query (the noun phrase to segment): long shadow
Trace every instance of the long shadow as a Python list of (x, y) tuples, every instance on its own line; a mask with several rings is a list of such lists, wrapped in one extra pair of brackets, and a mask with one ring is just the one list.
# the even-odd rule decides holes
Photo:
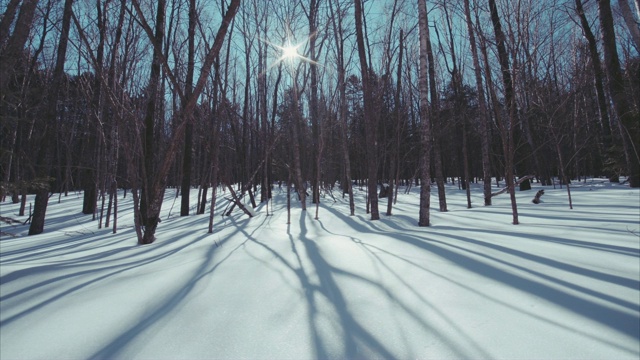
[[(370, 249), (373, 248), (394, 258), (407, 262), (415, 267), (431, 274), (435, 274), (422, 266), (383, 249), (366, 243), (359, 239), (350, 237), (351, 241), (361, 246), (372, 259), (379, 264), (410, 292), (424, 304), (428, 309), (446, 322), (462, 338), (468, 343), (472, 345), (477, 352), (476, 356), (480, 358), (491, 358), (490, 354), (468, 335), (465, 330), (460, 327), (448, 316), (436, 307), (415, 289), (415, 285), (409, 283), (399, 274), (393, 269), (375, 252)], [(334, 268), (334, 271), (338, 274), (356, 279), (377, 288), (385, 294), (390, 301), (392, 301), (405, 311), (413, 319), (419, 323), (423, 328), (448, 346), (451, 351), (455, 353), (457, 358), (470, 358), (471, 354), (466, 354), (461, 351), (462, 347), (455, 343), (455, 339), (446, 338), (422, 319), (422, 315), (411, 309), (401, 301), (390, 291), (382, 285), (378, 283), (362, 277)]]
[[(93, 354), (89, 359), (113, 359), (118, 358), (120, 353), (131, 343), (138, 337), (143, 336), (143, 332), (165, 317), (182, 302), (201, 280), (212, 273), (235, 253), (239, 249), (243, 247), (250, 239), (247, 239), (234, 248), (223, 258), (218, 261), (212, 266), (217, 247), (213, 245), (209, 247), (205, 257), (200, 266), (183, 286), (171, 296), (167, 298), (151, 312), (141, 320), (122, 333), (108, 344)], [(196, 241), (196, 242), (206, 238), (211, 234), (203, 234)], [(233, 237), (228, 235), (222, 243)], [(218, 246), (222, 246), (221, 242)]]
[[(501, 282), (515, 289), (538, 296), (567, 310), (600, 323), (616, 331), (637, 339), (640, 335), (640, 316), (617, 310), (541, 283), (503, 270), (497, 267), (468, 256), (463, 255), (457, 252), (448, 250), (443, 247), (451, 247), (451, 244), (433, 240), (426, 241), (417, 237), (401, 234), (397, 234), (395, 238), (402, 241), (435, 254), (456, 264), (460, 267), (490, 279)], [(507, 263), (495, 258), (491, 258), (492, 262)], [(469, 251), (458, 246), (458, 250)], [(475, 255), (488, 256), (476, 252)], [(602, 296), (600, 297), (606, 300), (610, 300)], [(520, 270), (525, 270), (519, 266)], [(566, 281), (564, 285), (569, 285)], [(513, 264), (508, 264), (513, 267)]]
[[(640, 281), (624, 277), (584, 268), (526, 252), (483, 241), (455, 235), (438, 232), (442, 230), (456, 231), (462, 229), (448, 226), (434, 226), (431, 232), (463, 241), (489, 248), (536, 262), (555, 268), (618, 285), (636, 290), (640, 288)], [(611, 248), (618, 250), (613, 252), (627, 255), (634, 252), (635, 249), (604, 244), (599, 244), (539, 235), (532, 235), (491, 230), (473, 229), (465, 229), (465, 231), (525, 238), (530, 238), (534, 240), (538, 240), (556, 242), (566, 245), (574, 245), (577, 243), (587, 247), (586, 244), (590, 244), (589, 248), (599, 250), (610, 251)], [(390, 224), (390, 226), (399, 230), (405, 231), (407, 230), (395, 224)]]
[[(474, 251), (464, 247), (442, 242), (441, 241), (431, 240), (431, 241), (482, 257), (486, 258), (496, 263), (503, 264), (518, 270), (529, 273), (543, 279), (550, 281), (567, 288), (578, 291), (591, 296), (596, 297), (609, 302), (629, 309), (640, 313), (637, 305), (631, 302), (619, 299), (610, 295), (595, 291), (549, 275), (512, 263), (503, 260), (477, 251)], [(462, 242), (468, 242), (492, 248), (494, 247), (488, 244), (456, 235), (448, 234), (447, 237), (459, 240)], [(525, 253), (519, 254), (502, 247), (496, 246), (498, 250), (526, 258)], [(532, 257), (530, 261), (536, 261), (547, 264), (546, 262), (551, 260), (539, 257)], [(638, 289), (638, 283), (630, 279), (619, 278), (623, 280), (628, 280), (636, 284), (635, 287), (631, 286), (626, 286), (632, 289)], [(578, 272), (576, 273), (586, 276), (591, 276)], [(626, 285), (615, 282), (614, 282), (622, 286)], [(561, 269), (567, 271), (571, 270)], [(599, 279), (605, 281), (609, 280)], [(615, 280), (622, 281), (617, 279)]]
[[(514, 249), (478, 240), (474, 240), (466, 237), (451, 235), (446, 235), (462, 241), (471, 243), (496, 250), (549, 266), (561, 270), (573, 273), (614, 284), (636, 290), (640, 289), (640, 281), (624, 277), (601, 272), (565, 263), (555, 260)], [(480, 230), (471, 230), (479, 232), (488, 232)], [(442, 227), (437, 228), (441, 229)]]
[[(587, 223), (594, 221), (589, 216), (576, 216), (580, 213), (584, 213), (587, 215), (593, 215), (593, 213), (580, 212), (579, 210), (568, 210), (566, 211), (572, 211), (572, 213), (577, 215), (575, 216), (560, 216), (556, 213), (549, 215), (544, 215), (528, 212), (527, 213), (526, 209), (519, 208), (521, 214), (520, 215), (522, 219), (531, 218), (535, 218), (546, 219), (556, 221)], [(476, 210), (484, 214), (492, 214), (502, 216), (510, 216), (510, 214), (503, 212), (491, 210), (484, 208), (480, 208)], [(607, 218), (606, 222), (619, 224), (630, 224), (630, 220), (608, 219)]]
[[(504, 264), (521, 271), (532, 273), (532, 270), (458, 246), (435, 240), (426, 238), (427, 232), (423, 236), (406, 234), (407, 228), (397, 232), (390, 234), (393, 238), (427, 251), (452, 262), (463, 268), (487, 278), (493, 279), (518, 290), (541, 297), (572, 312), (600, 323), (616, 331), (637, 339), (640, 335), (640, 316), (608, 307), (597, 302), (592, 301), (555, 288), (545, 284), (508, 272), (489, 263)], [(635, 304), (609, 296), (541, 273), (535, 272), (534, 275), (556, 283), (566, 288), (579, 291), (587, 295), (595, 297), (638, 312), (638, 308)], [(616, 278), (600, 276), (605, 279), (611, 280), (620, 285), (631, 287), (635, 286), (635, 281), (630, 282), (623, 278)], [(366, 228), (371, 224), (355, 224), (352, 220), (349, 224), (355, 229), (363, 233), (379, 233)], [(470, 256), (466, 256), (458, 252), (446, 249), (448, 247), (455, 248), (456, 250), (487, 258), (491, 263), (484, 262)], [(441, 236), (473, 243), (475, 240), (449, 234), (438, 234)], [(593, 274), (588, 271), (583, 274)]]
[[(339, 356), (343, 358), (358, 358), (358, 347), (356, 343), (356, 339), (362, 342), (381, 357), (387, 359), (391, 359), (395, 358), (387, 348), (381, 343), (358, 322), (349, 311), (344, 295), (335, 281), (332, 274), (331, 267), (322, 256), (315, 242), (307, 237), (306, 213), (302, 212), (299, 220), (300, 230), (300, 234), (299, 239), (302, 243), (308, 257), (311, 261), (318, 276), (320, 283), (320, 291), (332, 305), (340, 320), (340, 325), (343, 332), (343, 338), (344, 356)], [(316, 339), (317, 358), (326, 358), (327, 354), (322, 343), (322, 338)]]
[[(561, 323), (550, 318), (543, 317), (539, 314), (530, 311), (524, 308), (520, 308), (504, 300), (479, 291), (467, 284), (464, 284), (444, 275), (436, 273), (404, 257), (393, 253), (388, 250), (351, 237), (353, 241), (364, 247), (376, 249), (377, 251), (407, 263), (416, 268), (441, 278), (477, 295), (492, 301), (505, 307), (522, 313), (528, 316), (565, 330), (577, 333), (592, 340), (612, 347), (616, 347), (631, 354), (638, 354), (638, 349), (628, 348), (604, 339), (599, 338), (591, 334), (580, 329), (570, 327), (566, 324)], [(486, 354), (481, 358), (492, 358), (483, 349), (469, 338), (464, 335), (464, 330), (460, 330), (459, 333), (473, 344), (481, 354)], [(336, 215), (348, 220), (350, 219), (337, 211)], [(362, 233), (374, 233), (366, 230)], [(460, 358), (469, 358), (469, 356), (460, 356)], [(366, 229), (363, 225), (357, 228)], [(411, 289), (413, 288), (409, 285), (405, 285)], [(340, 237), (345, 235), (336, 234)], [(419, 242), (423, 239), (417, 239)], [(401, 277), (399, 280), (402, 281)]]
[[(509, 232), (497, 230), (489, 230), (474, 228), (466, 228), (454, 227), (443, 225), (433, 225), (430, 229), (455, 230), (463, 230), (473, 232), (484, 233), (494, 235), (501, 235), (513, 237), (526, 238), (538, 241), (543, 241), (578, 247), (604, 251), (619, 254), (640, 257), (640, 248), (634, 248), (609, 244), (561, 238), (547, 235), (538, 235), (525, 233)], [(409, 226), (415, 225), (415, 220), (405, 215), (394, 215), (396, 219), (401, 219)], [(407, 227), (402, 227), (393, 222), (388, 225), (400, 231), (407, 231)]]
[[(173, 239), (148, 245), (150, 251), (159, 251), (157, 255), (150, 256), (146, 253), (139, 259), (133, 258), (128, 254), (134, 246), (116, 249), (108, 252), (109, 256), (123, 254), (120, 258), (100, 261), (93, 264), (110, 264), (117, 261), (117, 265), (109, 265), (98, 268), (94, 267), (90, 269), (63, 275), (47, 279), (6, 294), (2, 294), (0, 301), (5, 301), (14, 297), (25, 294), (48, 285), (52, 285), (56, 283), (68, 283), (70, 279), (86, 276), (92, 274), (100, 274), (106, 271), (106, 273), (65, 289), (45, 300), (31, 306), (1, 321), (3, 326), (7, 325), (62, 298), (80, 290), (92, 284), (98, 283), (119, 274), (159, 261), (193, 246), (206, 238), (211, 234), (204, 234), (194, 240), (181, 245), (172, 249), (171, 245), (179, 239)], [(77, 259), (71, 259), (69, 264), (60, 264), (46, 265), (14, 271), (0, 278), (0, 283), (4, 284), (24, 277), (31, 276), (35, 278), (40, 278), (42, 274), (50, 273), (55, 271), (86, 267), (87, 264), (78, 263)], [(100, 258), (100, 254), (93, 254), (91, 258)], [(223, 242), (232, 237), (230, 234)], [(129, 259), (123, 263), (122, 259)]]

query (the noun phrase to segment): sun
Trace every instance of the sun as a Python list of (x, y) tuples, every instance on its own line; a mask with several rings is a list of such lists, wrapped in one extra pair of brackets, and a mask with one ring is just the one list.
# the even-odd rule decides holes
[(281, 47), (282, 52), (282, 56), (281, 56), (283, 60), (286, 59), (292, 60), (301, 57), (301, 56), (298, 52), (298, 48), (300, 45), (295, 46), (291, 45), (287, 45), (283, 47)]
[(280, 52), (279, 58), (273, 63), (269, 65), (269, 69), (283, 62), (287, 62), (292, 67), (296, 62), (300, 61), (308, 63), (312, 65), (317, 65), (318, 67), (319, 63), (308, 58), (299, 52), (299, 49), (303, 47), (308, 41), (308, 38), (306, 38), (298, 44), (293, 44), (289, 38), (285, 43), (281, 45), (277, 44), (265, 39), (260, 39), (260, 40), (273, 47), (275, 50)]

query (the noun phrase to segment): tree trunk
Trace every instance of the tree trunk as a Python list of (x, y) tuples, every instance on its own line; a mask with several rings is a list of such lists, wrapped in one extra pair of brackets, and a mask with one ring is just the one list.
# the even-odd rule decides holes
[[(600, 120), (600, 124), (602, 128), (603, 134), (602, 139), (603, 143), (603, 147), (605, 151), (611, 148), (612, 142), (609, 114), (609, 109), (604, 88), (604, 77), (603, 68), (598, 51), (597, 41), (593, 33), (590, 28), (589, 22), (587, 19), (582, 6), (582, 0), (575, 0), (576, 11), (580, 19), (580, 23), (586, 40), (587, 40), (591, 62), (594, 73), (595, 87)], [(606, 175), (610, 176), (613, 174), (608, 174)]]
[[(145, 224), (145, 232), (139, 243), (146, 244), (153, 242), (159, 218), (159, 213), (161, 209), (167, 175), (175, 158), (175, 153), (184, 133), (186, 124), (184, 120), (177, 125), (167, 147), (166, 156), (162, 159), (157, 171), (153, 173), (143, 173), (143, 177), (148, 203), (145, 215), (149, 221)], [(232, 0), (229, 5), (216, 34), (213, 44), (207, 51), (198, 79), (190, 98), (181, 110), (182, 114), (178, 114), (177, 118), (184, 119), (184, 115), (193, 111), (196, 105), (196, 100), (204, 89), (205, 83), (209, 80), (212, 64), (219, 53), (232, 20), (236, 13), (240, 4), (240, 0)], [(154, 56), (161, 53), (161, 47), (145, 19), (141, 18), (142, 24), (154, 47)], [(175, 89), (179, 85), (168, 66), (165, 59), (160, 59)], [(133, 4), (138, 15), (142, 14), (138, 1), (134, 0)], [(148, 163), (153, 164), (154, 159), (148, 160), (144, 158), (146, 172)], [(155, 154), (145, 149), (143, 153), (152, 156)], [(153, 147), (151, 143), (146, 145)]]
[[(217, 194), (219, 171), (219, 165), (220, 167), (219, 159), (220, 145), (219, 140), (220, 126), (220, 122), (217, 116), (213, 121), (213, 141), (211, 153), (212, 153), (211, 178), (211, 185), (212, 189), (210, 209), (209, 218), (209, 225), (208, 232), (213, 234), (213, 224), (215, 207), (217, 198)], [(213, 105), (217, 108), (217, 104)]]
[[(307, 14), (309, 30), (309, 34), (308, 47), (310, 63), (310, 82), (309, 113), (311, 121), (313, 142), (312, 151), (312, 158), (319, 162), (320, 150), (319, 148), (320, 144), (318, 111), (318, 80), (317, 67), (315, 66), (316, 58), (317, 19), (319, 0), (309, 0), (308, 14)], [(317, 203), (320, 201), (319, 196), (319, 177), (318, 168), (312, 166), (312, 203)]]
[(6, 35), (13, 19), (12, 13), (15, 14), (15, 10), (16, 2), (13, 1), (8, 4), (3, 18), (0, 24), (2, 33), (2, 37), (0, 37), (0, 49), (4, 49), (0, 54), (0, 62), (3, 66), (0, 66), (0, 99), (5, 97), (6, 91), (11, 73), (13, 71), (18, 60), (22, 58), (21, 54), (31, 31), (38, 0), (24, 0), (22, 4), (11, 36)]
[[(57, 104), (64, 74), (64, 66), (68, 42), (68, 38), (71, 20), (73, 0), (65, 0), (62, 25), (57, 52), (56, 62), (49, 90), (46, 118), (50, 124), (45, 125), (43, 133), (43, 141), (38, 156), (39, 169), (38, 174), (43, 180), (48, 177), (51, 166), (51, 153), (52, 139), (57, 135), (52, 130), (52, 124), (57, 124)], [(34, 209), (32, 220), (29, 230), (29, 235), (41, 234), (44, 230), (45, 217), (49, 195), (49, 187), (44, 185), (43, 189), (39, 189), (36, 193)]]
[(338, 16), (333, 9), (333, 1), (329, 1), (332, 22), (337, 50), (337, 62), (339, 98), (339, 120), (341, 132), (341, 145), (344, 173), (342, 188), (344, 192), (348, 193), (350, 213), (352, 217), (355, 213), (355, 208), (352, 185), (351, 168), (348, 143), (348, 130), (347, 117), (348, 107), (346, 93), (345, 68), (344, 59), (344, 44), (345, 42), (342, 24), (342, 16)]
[(293, 163), (296, 180), (296, 190), (298, 194), (302, 210), (306, 212), (306, 192), (304, 184), (304, 179), (302, 175), (300, 147), (300, 129), (301, 115), (299, 111), (297, 81), (297, 71), (294, 77), (294, 84), (293, 95), (294, 105), (291, 130), (293, 137), (292, 141), (293, 143)]
[(630, 105), (628, 101), (623, 78), (616, 47), (616, 40), (613, 23), (613, 19), (609, 0), (598, 0), (599, 17), (602, 34), (605, 64), (609, 80), (608, 82), (612, 100), (614, 107), (623, 129), (622, 134), (623, 141), (628, 145), (625, 147), (627, 163), (627, 173), (630, 186), (634, 188), (640, 187), (640, 158), (639, 151), (637, 147), (640, 142), (640, 113)]
[(156, 169), (157, 149), (155, 135), (155, 126), (157, 119), (156, 104), (160, 97), (161, 56), (164, 36), (166, 0), (159, 0), (157, 4), (156, 21), (155, 33), (153, 38), (154, 46), (153, 60), (151, 65), (150, 78), (147, 89), (147, 107), (144, 122), (143, 158), (142, 191), (141, 203), (140, 207), (141, 211), (141, 223), (144, 227), (143, 237), (140, 242), (143, 244), (151, 244), (155, 239), (155, 233), (159, 220), (159, 212), (161, 205), (161, 200), (157, 199), (157, 194), (155, 194), (154, 180), (157, 172)]
[(433, 151), (433, 155), (435, 175), (438, 193), (439, 205), (439, 211), (443, 212), (447, 211), (446, 195), (444, 183), (444, 177), (442, 163), (442, 151), (441, 140), (442, 126), (440, 116), (440, 107), (439, 105), (435, 73), (436, 72), (431, 40), (430, 35), (428, 12), (425, 12), (425, 19), (427, 26), (425, 27), (426, 45), (426, 52), (428, 67), (429, 90), (431, 98), (430, 112), (429, 115), (431, 124), (432, 140), (431, 150)]
[[(194, 117), (192, 113), (182, 114), (186, 117), (185, 136), (183, 158), (183, 162), (181, 190), (181, 207), (180, 216), (185, 216), (189, 215), (189, 201), (191, 185), (193, 146), (193, 125)], [(195, 61), (195, 30), (197, 22), (196, 4), (196, 0), (189, 0), (189, 13), (188, 36), (188, 52), (187, 69), (185, 87), (185, 96), (182, 104), (183, 108), (189, 100), (192, 92)]]
[[(618, 0), (618, 2), (622, 16), (627, 27), (631, 35), (631, 37), (635, 45), (636, 50), (640, 50), (640, 27), (638, 23), (635, 19), (629, 4), (627, 0)], [(640, 17), (640, 13), (638, 16)]]
[(374, 105), (371, 97), (373, 89), (370, 89), (369, 78), (369, 73), (365, 51), (364, 38), (362, 28), (362, 8), (360, 0), (354, 0), (355, 6), (355, 14), (356, 38), (361, 69), (364, 104), (365, 138), (366, 144), (367, 164), (368, 186), (368, 198), (370, 206), (371, 220), (379, 220), (379, 215), (377, 191), (377, 125), (374, 118), (375, 114)]
[(431, 125), (427, 110), (429, 106), (428, 99), (427, 72), (428, 74), (427, 53), (427, 49), (429, 40), (428, 35), (428, 26), (426, 6), (425, 0), (418, 0), (419, 26), (420, 48), (420, 71), (419, 88), (420, 92), (421, 144), (420, 160), (421, 182), (419, 219), (418, 226), (430, 226), (430, 221), (429, 217), (431, 176), (430, 171), (431, 141)]
[(502, 116), (501, 129), (505, 161), (505, 178), (510, 194), (512, 208), (513, 222), (514, 225), (519, 225), (516, 199), (515, 194), (515, 188), (513, 176), (513, 166), (515, 145), (513, 137), (516, 124), (516, 107), (508, 55), (506, 50), (505, 37), (501, 25), (495, 0), (489, 0), (492, 24), (494, 29), (496, 39), (498, 54), (505, 94), (505, 99), (508, 115), (507, 120)]
[(468, 151), (467, 140), (467, 134), (466, 117), (463, 116), (462, 138), (463, 146), (462, 144), (463, 160), (464, 186), (465, 186), (467, 202), (467, 208), (472, 208), (471, 201), (470, 185), (469, 176), (470, 178), (469, 169)]
[(396, 203), (395, 198), (397, 195), (398, 180), (397, 182), (398, 175), (398, 168), (400, 148), (400, 113), (401, 115), (400, 106), (401, 81), (402, 75), (403, 51), (403, 31), (401, 28), (399, 36), (399, 51), (398, 60), (396, 90), (394, 95), (395, 111), (395, 137), (393, 154), (390, 155), (389, 174), (389, 185), (387, 209), (387, 216), (392, 216), (392, 205)]
[(10, 0), (6, 6), (5, 11), (3, 16), (0, 20), (0, 48), (4, 48), (4, 45), (8, 39), (10, 27), (14, 19), (17, 12), (18, 6), (20, 4), (20, 0)]

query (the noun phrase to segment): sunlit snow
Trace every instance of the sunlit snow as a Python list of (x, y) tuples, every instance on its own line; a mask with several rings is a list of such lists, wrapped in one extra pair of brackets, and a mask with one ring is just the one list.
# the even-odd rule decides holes
[[(349, 217), (348, 202), (336, 187), (332, 197), (324, 193), (317, 221), (313, 203), (303, 213), (293, 197), (292, 223), (287, 225), (285, 189), (275, 185), (268, 217), (263, 203), (251, 219), (237, 208), (229, 218), (221, 216), (229, 204), (220, 192), (213, 234), (207, 234), (208, 215), (181, 216), (173, 206), (175, 190), (168, 189), (155, 244), (136, 246), (130, 194), (119, 196), (119, 231), (114, 235), (81, 213), (82, 194), (50, 198), (44, 234), (26, 237), (28, 226), (2, 224), (2, 230), (18, 237), (3, 235), (0, 244), (0, 359), (314, 359), (319, 358), (458, 359), (638, 359), (640, 355), (640, 190), (598, 179), (572, 184), (573, 210), (569, 209), (566, 190), (547, 186), (541, 204), (530, 203), (540, 186), (517, 194), (521, 225), (511, 225), (511, 209), (508, 193), (493, 198), (494, 206), (483, 206), (481, 185), (473, 185), (473, 209), (466, 209), (465, 192), (452, 184), (447, 188), (448, 212), (431, 211), (431, 228), (417, 227), (418, 187), (406, 195), (401, 187), (393, 215), (371, 222), (364, 210), (364, 191), (356, 188), (356, 216)], [(25, 221), (17, 216), (19, 204), (1, 203), (1, 215)], [(380, 209), (386, 209), (386, 199), (380, 199)], [(192, 191), (194, 210), (197, 191)]]

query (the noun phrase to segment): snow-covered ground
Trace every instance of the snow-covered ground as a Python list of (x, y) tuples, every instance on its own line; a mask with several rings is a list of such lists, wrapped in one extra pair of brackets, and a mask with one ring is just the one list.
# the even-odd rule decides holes
[[(449, 213), (437, 212), (437, 197), (432, 198), (431, 228), (417, 228), (418, 192), (400, 195), (393, 215), (372, 223), (364, 211), (363, 192), (358, 192), (356, 217), (348, 217), (348, 204), (335, 192), (337, 202), (325, 195), (317, 221), (312, 204), (305, 214), (293, 200), (292, 221), (287, 226), (284, 189), (274, 188), (273, 216), (267, 216), (263, 205), (251, 220), (238, 209), (229, 217), (220, 217), (228, 203), (219, 197), (214, 234), (207, 234), (208, 215), (180, 218), (177, 204), (169, 215), (175, 193), (168, 189), (155, 244), (138, 247), (132, 226), (131, 197), (119, 198), (119, 232), (114, 235), (81, 213), (82, 194), (50, 198), (45, 234), (26, 237), (27, 227), (2, 224), (2, 229), (19, 237), (2, 236), (0, 249), (0, 359), (301, 359), (329, 358), (440, 359), (542, 358), (583, 359), (638, 359), (640, 352), (640, 190), (594, 178), (572, 188), (574, 210), (569, 210), (566, 189), (547, 187), (540, 205), (530, 203), (537, 189), (517, 193), (521, 225), (511, 225), (511, 209), (507, 193), (494, 198), (494, 206), (483, 207), (480, 185), (473, 185), (473, 209), (467, 209), (464, 192), (451, 185), (447, 190)], [(1, 203), (1, 215), (17, 218), (17, 205)], [(386, 198), (379, 208), (386, 209)]]

